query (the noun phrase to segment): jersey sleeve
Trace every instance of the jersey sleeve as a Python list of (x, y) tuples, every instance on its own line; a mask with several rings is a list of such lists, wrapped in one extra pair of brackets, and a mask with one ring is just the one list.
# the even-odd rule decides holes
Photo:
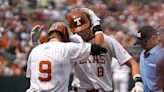
[(69, 39), (70, 39), (71, 42), (80, 43), (85, 42), (83, 40), (79, 35), (75, 34), (73, 35), (71, 35)]
[(113, 57), (117, 59), (120, 65), (122, 65), (130, 59), (133, 57), (123, 48), (123, 47), (118, 41), (111, 37), (105, 37), (107, 38), (106, 41), (107, 45), (107, 49), (111, 51), (110, 55), (111, 53)]
[(28, 78), (32, 77), (31, 76), (31, 58), (32, 60), (31, 55), (29, 55), (27, 63), (26, 76)]
[(91, 52), (91, 44), (89, 43), (78, 43), (80, 44), (74, 43), (70, 43), (68, 47), (69, 47), (70, 51), (69, 49), (70, 57), (70, 58), (72, 62), (76, 62), (82, 60), (88, 59)]

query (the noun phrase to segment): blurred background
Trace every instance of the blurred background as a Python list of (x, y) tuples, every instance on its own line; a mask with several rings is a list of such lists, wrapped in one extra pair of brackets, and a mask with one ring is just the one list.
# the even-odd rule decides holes
[[(50, 25), (55, 22), (60, 21), (64, 22), (68, 24), (67, 19), (67, 14), (72, 8), (79, 7), (86, 7), (92, 9), (98, 16), (101, 20), (101, 25), (105, 33), (106, 34), (113, 37), (117, 39), (130, 54), (138, 61), (140, 53), (143, 49), (139, 46), (135, 46), (133, 45), (136, 40), (136, 34), (139, 28), (145, 25), (151, 25), (156, 28), (160, 26), (164, 26), (164, 0), (0, 0), (0, 92), (24, 92), (29, 86), (29, 80), (25, 78), (26, 68), (28, 55), (32, 48), (29, 42), (29, 37), (30, 31), (34, 25), (38, 24), (46, 26), (41, 35), (40, 41), (43, 42), (47, 39), (45, 39), (47, 29)], [(113, 71), (120, 69), (121, 65)], [(117, 64), (112, 64), (112, 67)], [(117, 91), (120, 92), (122, 91)]]

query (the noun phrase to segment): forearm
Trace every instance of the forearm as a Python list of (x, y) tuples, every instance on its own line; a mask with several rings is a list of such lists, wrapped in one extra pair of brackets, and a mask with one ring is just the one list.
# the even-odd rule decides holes
[(144, 92), (144, 91), (143, 87), (144, 89), (143, 85), (142, 80), (139, 70), (139, 68), (137, 62), (133, 59), (132, 58), (129, 60), (128, 61), (126, 64), (130, 67), (132, 72), (133, 80), (135, 82), (135, 86), (133, 88), (131, 92)]
[(94, 28), (92, 29), (94, 36), (95, 34), (95, 43), (103, 48), (106, 48), (106, 46), (103, 35), (103, 31), (100, 25), (100, 18), (98, 18), (96, 14), (91, 10), (87, 8), (81, 8), (82, 11), (88, 15), (91, 21), (91, 26)]
[(94, 27), (93, 30), (95, 31), (93, 31), (95, 35), (95, 43), (103, 48), (106, 48), (105, 40), (104, 39), (103, 32), (100, 25), (98, 25)]
[(129, 66), (131, 69), (132, 74), (133, 78), (136, 74), (140, 74), (138, 63), (132, 58), (129, 60), (128, 60), (125, 64)]

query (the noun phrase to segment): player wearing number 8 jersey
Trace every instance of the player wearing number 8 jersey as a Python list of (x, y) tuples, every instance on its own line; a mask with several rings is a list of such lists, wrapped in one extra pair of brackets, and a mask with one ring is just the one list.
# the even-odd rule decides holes
[[(120, 65), (126, 64), (127, 65), (131, 68), (131, 73), (132, 71), (133, 78), (135, 81), (135, 86), (133, 89), (134, 92), (143, 92), (143, 88), (141, 76), (140, 77), (138, 65), (137, 63), (119, 43), (114, 39), (104, 34), (104, 39), (106, 44), (107, 52), (107, 53), (94, 56), (90, 55), (88, 59), (89, 60), (81, 60), (81, 61), (74, 64), (74, 68), (75, 72), (74, 73), (75, 77), (72, 84), (73, 88), (73, 91), (78, 92), (111, 92), (113, 88), (112, 87), (112, 78), (111, 63), (112, 57), (116, 58), (118, 61)], [(70, 25), (71, 32), (72, 32), (81, 36), (84, 41), (87, 42), (93, 43), (95, 42), (95, 38), (93, 34), (93, 31), (96, 30), (102, 30), (100, 24), (100, 19), (96, 16), (92, 10), (85, 8), (75, 8), (68, 13), (68, 18)]]
[(25, 92), (68, 92), (68, 87), (69, 77), (72, 70), (72, 63), (76, 63), (77, 61), (84, 60), (88, 58), (90, 54), (95, 55), (106, 52), (106, 49), (101, 47), (105, 46), (104, 45), (103, 36), (101, 32), (97, 33), (95, 33), (96, 38), (101, 39), (96, 41), (96, 44), (84, 43), (79, 44), (75, 43), (64, 43), (68, 41), (69, 37), (68, 34), (66, 37), (67, 31), (67, 29), (64, 23), (58, 22), (57, 22), (50, 27), (48, 34), (48, 42), (47, 42), (43, 44), (39, 45), (33, 49), (29, 55), (28, 59), (27, 72), (26, 76), (30, 78), (30, 88)]

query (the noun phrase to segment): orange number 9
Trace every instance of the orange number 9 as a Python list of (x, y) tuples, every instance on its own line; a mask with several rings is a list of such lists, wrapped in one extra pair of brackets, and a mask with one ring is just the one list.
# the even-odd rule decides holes
[[(51, 62), (47, 60), (48, 61), (41, 61), (39, 64), (39, 70), (41, 74), (40, 73), (39, 79), (40, 81), (44, 81), (44, 82), (52, 80), (51, 79)], [(43, 75), (44, 75), (44, 76), (43, 77)]]

